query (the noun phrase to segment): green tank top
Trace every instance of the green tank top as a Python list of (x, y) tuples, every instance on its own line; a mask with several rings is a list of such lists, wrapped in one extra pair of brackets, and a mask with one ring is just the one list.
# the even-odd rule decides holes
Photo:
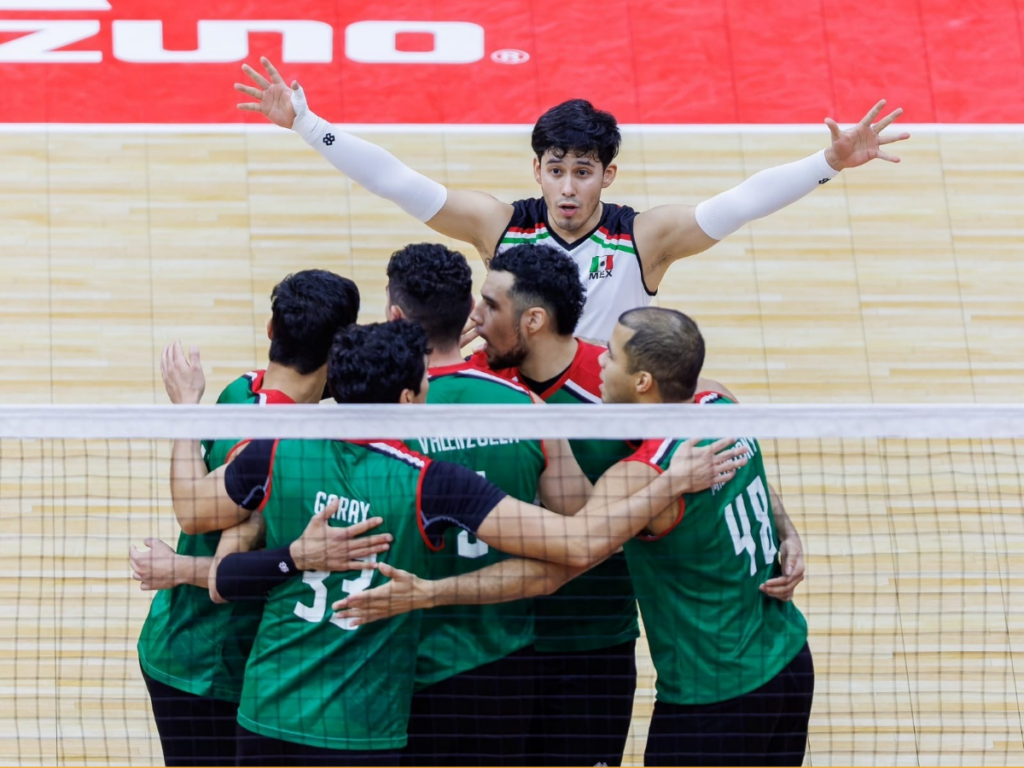
[[(534, 640), (533, 600), (523, 600), (503, 604), (441, 606), (424, 612), (417, 661), (416, 686), (420, 689), (504, 657), (532, 644)], [(540, 476), (547, 464), (540, 441), (424, 438), (410, 442), (410, 447), (432, 458), (456, 463), (475, 471), (514, 498), (531, 503), (536, 500)], [(529, 395), (518, 386), (464, 364), (431, 369), (427, 402), (431, 404), (515, 404), (532, 405)], [(509, 558), (465, 531), (450, 529), (446, 532), (444, 550), (431, 556), (428, 578), (439, 579), (471, 572)]]
[[(139, 662), (147, 674), (166, 685), (199, 696), (234, 702), (240, 699), (245, 666), (262, 615), (262, 605), (254, 603), (216, 604), (211, 601), (208, 591), (191, 585), (181, 585), (172, 589), (158, 591), (153, 600), (138, 643)], [(254, 371), (241, 376), (225, 388), (218, 399), (217, 404), (272, 404), (293, 402), (279, 391), (262, 389), (264, 371)], [(196, 557), (213, 557), (221, 537), (220, 531), (197, 535), (180, 534), (176, 550), (178, 554)], [(211, 471), (223, 466), (238, 440), (219, 440), (202, 442), (204, 460)]]
[[(414, 612), (353, 629), (345, 619), (334, 619), (330, 604), (343, 597), (378, 586), (386, 580), (375, 570), (333, 573), (309, 570), (270, 591), (246, 672), (238, 723), (247, 729), (266, 736), (315, 747), (343, 750), (380, 750), (404, 747), (413, 687), (421, 616)], [(391, 533), (395, 538), (388, 552), (374, 558), (417, 574), (428, 570), (430, 553), (420, 531), (417, 491), (427, 462), (397, 442), (279, 441), (275, 447), (268, 494), (263, 506), (268, 549), (286, 546), (300, 537), (312, 516), (337, 495), (341, 504), (330, 525), (349, 526), (376, 515), (385, 520), (373, 533)]]
[[(777, 675), (800, 651), (808, 638), (805, 618), (793, 602), (782, 602), (760, 593), (759, 585), (780, 573), (777, 561), (778, 540), (760, 448), (752, 437), (740, 441), (749, 448), (751, 459), (728, 483), (682, 497), (676, 525), (655, 537), (637, 537), (624, 545), (657, 675), (657, 700), (679, 705), (712, 704), (754, 691)], [(647, 441), (630, 460), (641, 461), (663, 472), (683, 440)], [(728, 403), (724, 397), (715, 396), (713, 402)]]

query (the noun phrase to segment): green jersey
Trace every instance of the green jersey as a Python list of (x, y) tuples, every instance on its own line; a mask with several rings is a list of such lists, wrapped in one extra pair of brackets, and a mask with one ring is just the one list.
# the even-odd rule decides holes
[[(615, 555), (571, 581), (553, 594), (535, 601), (537, 648), (541, 652), (588, 651), (617, 645), (640, 637), (635, 596), (624, 554)], [(554, 404), (597, 404), (601, 403), (599, 358), (606, 348), (579, 340), (577, 352), (569, 368), (540, 395), (546, 402)], [(604, 472), (636, 450), (637, 445), (616, 440), (570, 440), (570, 447), (582, 470), (592, 482), (596, 482)], [(517, 369), (499, 372), (515, 380), (523, 379)], [(473, 359), (478, 368), (486, 365), (486, 357), (480, 352)]]
[[(424, 612), (417, 663), (416, 685), (419, 689), (507, 656), (534, 643), (533, 600), (523, 600), (503, 604), (442, 606)], [(456, 463), (475, 471), (514, 498), (531, 503), (536, 500), (540, 476), (546, 465), (541, 441), (521, 440), (424, 438), (410, 443), (410, 447), (432, 458)], [(430, 387), (426, 402), (433, 404), (533, 404), (528, 393), (516, 385), (466, 363), (430, 369)], [(446, 534), (444, 550), (430, 558), (430, 570), (426, 577), (436, 579), (468, 573), (501, 561), (509, 556), (492, 548), (464, 530), (449, 529)]]
[[(680, 705), (709, 704), (731, 699), (757, 689), (778, 674), (800, 651), (808, 638), (805, 618), (792, 602), (781, 602), (758, 591), (761, 584), (779, 573), (777, 560), (778, 540), (761, 452), (756, 439), (746, 438), (739, 441), (749, 449), (750, 460), (729, 482), (681, 498), (675, 525), (656, 536), (637, 537), (624, 546), (636, 591), (657, 676), (657, 700)], [(644, 462), (660, 472), (666, 469), (682, 440), (649, 440), (628, 460)], [(715, 393), (703, 393), (700, 402), (729, 403), (727, 399)]]
[[(157, 591), (139, 639), (138, 650), (141, 666), (151, 677), (167, 685), (192, 694), (232, 702), (239, 702), (245, 666), (260, 620), (262, 606), (256, 603), (216, 604), (210, 599), (208, 591), (191, 585), (180, 585), (172, 589)], [(245, 404), (262, 405), (294, 402), (280, 391), (262, 389), (264, 370), (248, 372), (227, 386), (218, 399), (217, 404)], [(180, 534), (176, 550), (177, 554), (195, 557), (213, 557), (221, 536), (220, 531), (197, 535)], [(203, 441), (203, 456), (209, 470), (215, 470), (226, 462), (239, 440)]]
[[(350, 572), (308, 571), (270, 590), (248, 666), (239, 711), (239, 724), (253, 732), (299, 744), (339, 750), (380, 750), (405, 746), (419, 637), (420, 611), (359, 627), (333, 616), (332, 602), (377, 586), (387, 580), (374, 569)], [(340, 505), (329, 524), (346, 527), (376, 516), (385, 519), (373, 534), (391, 533), (395, 539), (386, 553), (368, 558), (419, 574), (428, 569), (429, 550), (419, 513), (419, 490), (429, 462), (398, 443), (282, 440), (274, 445), (263, 507), (268, 549), (286, 546), (300, 538), (311, 517), (337, 497)]]

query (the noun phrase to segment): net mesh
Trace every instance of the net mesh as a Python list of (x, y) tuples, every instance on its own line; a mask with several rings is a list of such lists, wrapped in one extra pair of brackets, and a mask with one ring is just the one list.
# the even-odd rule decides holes
[[(0, 582), (0, 760), (4, 764), (160, 764), (163, 757), (135, 647), (154, 593), (143, 593), (129, 576), (128, 549), (152, 536), (173, 544), (178, 534), (169, 492), (171, 438), (287, 437), (332, 438), (510, 437), (634, 439), (658, 435), (758, 435), (767, 477), (803, 537), (808, 573), (794, 600), (807, 619), (817, 681), (807, 749), (807, 764), (1020, 764), (1024, 759), (1024, 738), (1016, 672), (1023, 630), (1020, 591), (1024, 537), (1021, 442), (1024, 437), (1024, 410), (1013, 408), (793, 408), (741, 406), (725, 409), (603, 408), (601, 419), (584, 420), (576, 408), (474, 412), (471, 406), (316, 410), (284, 406), (268, 411), (199, 408), (77, 409), (43, 408), (5, 409), (0, 420), (0, 561), (5, 565)], [(623, 764), (641, 764), (655, 695), (655, 673), (645, 636), (637, 644), (638, 681)]]

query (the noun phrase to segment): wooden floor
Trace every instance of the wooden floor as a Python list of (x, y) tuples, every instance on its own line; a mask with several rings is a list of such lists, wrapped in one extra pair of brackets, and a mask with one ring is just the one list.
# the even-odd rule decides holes
[[(201, 345), (211, 397), (229, 380), (265, 359), (269, 290), (287, 272), (319, 265), (353, 277), (362, 288), (365, 321), (382, 318), (385, 259), (404, 243), (438, 238), (426, 228), (348, 182), (292, 135), (45, 134), (5, 134), (0, 149), (0, 389), (5, 403), (163, 403), (157, 363), (160, 348), (174, 338)], [(1024, 131), (1000, 134), (915, 134), (897, 167), (879, 164), (847, 173), (785, 212), (746, 228), (708, 253), (673, 267), (658, 300), (694, 315), (709, 340), (708, 372), (749, 402), (1019, 402), (1024, 381), (1024, 334), (1021, 329)], [(772, 476), (805, 538), (810, 574), (797, 602), (809, 617), (818, 678), (808, 761), (812, 764), (1022, 764), (1024, 747), (1015, 665), (1024, 663), (1022, 469), (1019, 442), (851, 441), (766, 442)], [(0, 764), (153, 764), (161, 756), (133, 648), (149, 602), (128, 576), (127, 547), (147, 536), (175, 537), (166, 484), (166, 444), (5, 441), (0, 444), (0, 562), (10, 563), (0, 580)], [(605, 197), (640, 209), (670, 201), (698, 202), (762, 168), (802, 156), (822, 146), (824, 134), (656, 133), (626, 135), (618, 179)], [(413, 166), (449, 185), (484, 189), (508, 201), (535, 193), (525, 133), (373, 135)], [(639, 763), (654, 692), (646, 652), (628, 761)]]

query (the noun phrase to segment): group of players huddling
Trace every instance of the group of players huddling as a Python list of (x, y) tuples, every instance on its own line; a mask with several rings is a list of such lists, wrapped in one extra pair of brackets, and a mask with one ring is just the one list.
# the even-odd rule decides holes
[[(181, 533), (176, 551), (154, 538), (131, 554), (136, 579), (157, 592), (139, 642), (139, 655), (167, 765), (620, 765), (633, 711), (639, 607), (657, 676), (657, 697), (645, 751), (645, 765), (801, 765), (815, 682), (804, 617), (790, 600), (805, 571), (800, 538), (768, 480), (755, 439), (561, 440), (424, 439), (410, 441), (180, 440), (173, 447), (170, 488)], [(846, 132), (828, 119), (833, 144), (804, 160), (766, 170), (698, 206), (668, 205), (641, 212), (601, 201), (601, 191), (614, 181), (620, 136), (613, 117), (575, 99), (542, 115), (533, 130), (534, 170), (543, 196), (509, 205), (483, 193), (447, 189), (311, 113), (298, 82), (289, 87), (265, 58), (265, 74), (243, 67), (256, 86), (235, 85), (257, 101), (239, 105), (299, 134), (338, 169), (442, 234), (474, 245), (489, 268), (479, 299), (473, 299), (471, 270), (462, 254), (435, 243), (406, 245), (387, 264), (387, 322), (358, 325), (359, 290), (351, 280), (321, 269), (289, 274), (272, 290), (268, 364), (225, 387), (218, 404), (318, 403), (326, 392), (341, 404), (580, 404), (621, 403), (730, 404), (736, 399), (723, 385), (701, 377), (705, 344), (695, 322), (679, 311), (648, 306), (671, 262), (707, 249), (741, 226), (797, 200), (841, 171), (887, 155), (879, 146), (908, 137), (879, 135), (901, 110), (872, 125), (884, 102)], [(206, 386), (197, 350), (166, 348), (160, 368), (174, 403), (199, 403)], [(477, 336), (487, 345), (467, 358), (460, 351)]]

